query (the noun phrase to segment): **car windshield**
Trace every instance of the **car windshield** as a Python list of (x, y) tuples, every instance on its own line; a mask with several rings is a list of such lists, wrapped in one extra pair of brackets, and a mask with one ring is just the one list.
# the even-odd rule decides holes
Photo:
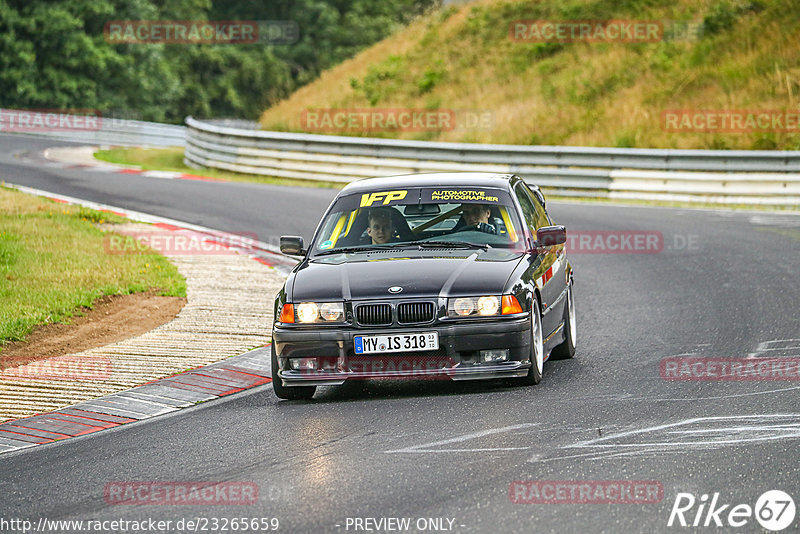
[(312, 254), (316, 255), (385, 249), (434, 246), (459, 248), (488, 247), (517, 248), (523, 242), (523, 230), (510, 196), (505, 191), (482, 188), (415, 188), (391, 191), (379, 191), (340, 197), (329, 210), (311, 247)]

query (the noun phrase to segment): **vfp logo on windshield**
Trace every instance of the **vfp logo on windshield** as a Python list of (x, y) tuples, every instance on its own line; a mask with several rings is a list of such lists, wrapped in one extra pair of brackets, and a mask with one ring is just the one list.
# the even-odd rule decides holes
[(401, 200), (405, 198), (408, 192), (407, 190), (398, 190), (392, 191), (376, 192), (362, 195), (360, 207), (371, 207), (376, 202), (382, 200), (381, 205), (386, 205), (392, 203), (390, 202)]

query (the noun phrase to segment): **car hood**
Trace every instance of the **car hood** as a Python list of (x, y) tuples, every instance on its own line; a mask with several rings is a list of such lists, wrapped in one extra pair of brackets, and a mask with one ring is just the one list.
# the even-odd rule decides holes
[[(522, 257), (522, 253), (500, 249), (484, 250), (448, 250), (434, 253), (430, 251), (408, 251), (385, 253), (370, 253), (342, 254), (318, 258), (302, 264), (295, 270), (288, 284), (289, 298), (293, 301), (355, 300), (416, 297), (501, 294), (509, 277)], [(402, 287), (402, 293), (391, 294), (388, 289), (396, 286)]]

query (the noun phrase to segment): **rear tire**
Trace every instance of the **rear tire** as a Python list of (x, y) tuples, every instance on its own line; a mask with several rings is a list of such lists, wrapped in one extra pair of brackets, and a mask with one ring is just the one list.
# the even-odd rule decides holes
[(575, 355), (576, 345), (576, 326), (575, 309), (573, 291), (573, 284), (571, 282), (568, 290), (567, 301), (564, 316), (564, 328), (565, 340), (551, 351), (551, 357), (554, 359), (570, 359)]
[(544, 352), (541, 315), (538, 302), (535, 297), (533, 299), (531, 313), (531, 350), (530, 357), (531, 365), (526, 376), (521, 378), (515, 379), (517, 384), (523, 386), (535, 385), (541, 382), (542, 377), (544, 356)]
[(271, 369), (273, 390), (278, 398), (288, 400), (307, 400), (312, 398), (316, 390), (316, 386), (305, 386), (287, 387), (283, 385), (278, 373), (279, 368), (274, 344), (271, 344)]

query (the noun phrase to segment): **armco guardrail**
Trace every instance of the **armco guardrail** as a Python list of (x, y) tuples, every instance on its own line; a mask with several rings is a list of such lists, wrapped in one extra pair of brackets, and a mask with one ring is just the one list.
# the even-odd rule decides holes
[(180, 125), (174, 125), (103, 116), (99, 115), (90, 125), (82, 123), (78, 127), (66, 128), (58, 126), (65, 117), (67, 125), (72, 115), (42, 111), (8, 110), (0, 109), (0, 116), (5, 114), (17, 116), (27, 114), (41, 117), (52, 116), (55, 127), (49, 128), (47, 124), (37, 125), (28, 118), (29, 125), (22, 124), (14, 128), (4, 128), (0, 125), (0, 133), (8, 132), (39, 136), (93, 145), (154, 146), (152, 147), (185, 146), (187, 127)]
[(46, 134), (56, 138), (95, 145), (148, 146), (156, 147), (181, 146), (186, 146), (187, 127), (179, 125), (173, 125), (125, 119), (103, 118), (100, 129), (93, 131), (87, 131), (69, 132), (69, 135), (61, 135), (57, 132)]
[(257, 124), (240, 121), (200, 121), (188, 116), (185, 163), (194, 167), (208, 167), (244, 173), (282, 177), (347, 182), (365, 177), (421, 172), (480, 171), (517, 174), (529, 181), (561, 195), (780, 205), (800, 205), (800, 151), (726, 151), (494, 145), (428, 142), (260, 131)]

